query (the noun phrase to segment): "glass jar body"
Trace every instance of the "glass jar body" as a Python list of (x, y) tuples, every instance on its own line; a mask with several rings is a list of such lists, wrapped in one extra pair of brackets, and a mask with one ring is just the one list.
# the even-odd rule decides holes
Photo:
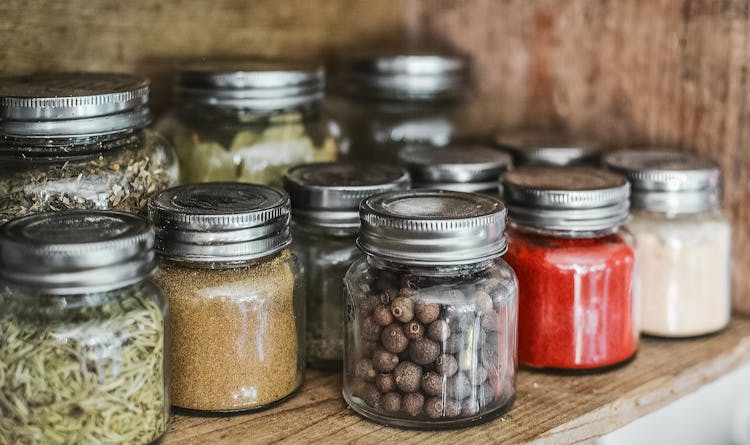
[(346, 300), (344, 378), (343, 396), (353, 409), (368, 418), (390, 425), (426, 429), (461, 427), (484, 421), (509, 410), (515, 398), (516, 373), (517, 281), (512, 269), (501, 259), (468, 266), (413, 267), (384, 262), (368, 257), (355, 261), (345, 277)]
[(726, 218), (717, 210), (699, 213), (670, 215), (645, 211), (634, 211), (628, 227), (635, 237), (638, 245), (637, 260), (639, 269), (637, 290), (641, 307), (642, 330), (645, 334), (668, 337), (687, 337), (708, 334), (723, 329), (729, 323), (731, 307), (730, 295), (731, 281), (731, 226)]
[(307, 303), (307, 360), (311, 367), (329, 370), (341, 370), (344, 346), (343, 331), (344, 295), (343, 280), (346, 272), (354, 261), (362, 256), (356, 245), (356, 232), (321, 229), (294, 223), (293, 227), (293, 250), (302, 263), (305, 292)]
[(98, 210), (118, 210), (134, 213), (142, 213), (151, 194), (176, 185), (179, 176), (177, 160), (173, 149), (165, 139), (149, 129), (113, 135), (92, 137), (85, 139), (12, 139), (7, 137), (0, 142), (0, 221), (4, 222), (10, 219), (32, 213), (73, 209)]
[(166, 296), (170, 309), (170, 391), (173, 405), (185, 409), (220, 412), (238, 411), (264, 408), (284, 399), (301, 386), (304, 372), (304, 300), (297, 286), (298, 267), (295, 258), (287, 249), (279, 253), (256, 261), (233, 264), (176, 262), (163, 260), (156, 277)]
[(219, 181), (250, 182), (281, 187), (281, 176), (288, 168), (302, 163), (335, 161), (341, 148), (341, 136), (338, 124), (321, 113), (317, 104), (303, 107), (265, 112), (185, 104), (166, 115), (157, 126), (175, 146), (180, 163), (182, 183), (194, 183)]
[(0, 443), (26, 444), (39, 443), (104, 443), (116, 440), (123, 443), (148, 444), (156, 441), (166, 432), (169, 413), (166, 363), (166, 307), (159, 290), (149, 279), (136, 284), (105, 292), (70, 295), (48, 295), (37, 289), (12, 285), (4, 285), (0, 297), (0, 383), (0, 397), (7, 403), (0, 403)]
[(538, 368), (579, 369), (583, 370), (607, 367), (628, 360), (636, 351), (639, 337), (637, 304), (634, 298), (635, 260), (634, 243), (630, 234), (625, 229), (613, 229), (605, 232), (576, 235), (534, 231), (512, 225), (507, 231), (509, 247), (506, 259), (518, 276), (520, 290), (519, 303), (519, 362), (523, 365)]

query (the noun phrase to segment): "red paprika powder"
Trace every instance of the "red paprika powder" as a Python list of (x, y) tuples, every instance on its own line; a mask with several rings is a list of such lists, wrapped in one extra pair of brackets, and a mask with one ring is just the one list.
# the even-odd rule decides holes
[(638, 335), (633, 296), (635, 256), (630, 236), (619, 227), (627, 219), (629, 190), (628, 182), (618, 175), (590, 168), (526, 167), (504, 175), (503, 181), (506, 201), (510, 212), (511, 225), (507, 232), (509, 248), (505, 258), (517, 274), (519, 285), (519, 363), (532, 367), (570, 369), (594, 369), (611, 365), (627, 360), (635, 353), (638, 343)]

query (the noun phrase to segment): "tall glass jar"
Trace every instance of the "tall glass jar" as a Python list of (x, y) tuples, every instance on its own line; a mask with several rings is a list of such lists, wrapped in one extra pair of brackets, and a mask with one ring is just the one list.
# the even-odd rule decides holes
[(150, 195), (175, 184), (178, 178), (178, 164), (172, 148), (163, 138), (145, 128), (150, 121), (148, 80), (131, 75), (106, 73), (55, 73), (0, 78), (0, 223), (25, 214), (72, 209), (112, 209), (135, 213), (143, 212)]
[(512, 155), (515, 166), (534, 165), (577, 166), (599, 166), (602, 152), (602, 146), (596, 142), (572, 135), (566, 132), (532, 131), (513, 131), (496, 134), (495, 143), (498, 148)]
[(127, 213), (95, 211), (68, 211), (33, 215), (14, 220), (0, 227), (0, 402), (0, 444), (126, 443), (142, 445), (154, 443), (166, 433), (169, 414), (166, 365), (166, 306), (159, 290), (149, 278), (155, 266), (153, 250), (153, 230), (145, 219)]
[(176, 107), (160, 121), (159, 127), (175, 146), (179, 157), (183, 183), (222, 181), (249, 182), (280, 186), (283, 173), (287, 168), (301, 163), (335, 161), (342, 147), (339, 126), (322, 112), (321, 105), (324, 93), (325, 72), (322, 66), (257, 60), (253, 61), (211, 61), (184, 66), (178, 77), (176, 92)]
[(344, 304), (343, 281), (344, 275), (355, 259), (361, 257), (355, 241), (360, 226), (358, 208), (364, 198), (382, 192), (407, 189), (410, 183), (408, 174), (400, 168), (383, 164), (338, 162), (301, 165), (288, 171), (284, 179), (285, 188), (292, 199), (292, 225), (294, 238), (293, 249), (302, 261), (307, 302), (307, 360), (311, 366), (323, 369), (340, 369), (342, 365), (344, 342), (342, 334)]
[(524, 167), (504, 175), (503, 184), (511, 222), (507, 235), (510, 248), (505, 257), (518, 276), (520, 290), (519, 321), (519, 362), (530, 367), (586, 370), (603, 368), (623, 362), (633, 356), (638, 345), (639, 334), (636, 302), (634, 298), (635, 254), (632, 236), (621, 226), (628, 218), (629, 185), (626, 179), (610, 172), (584, 167)]
[(413, 187), (417, 189), (436, 189), (489, 194), (499, 197), (499, 179), (502, 174), (512, 168), (512, 160), (509, 155), (493, 148), (474, 145), (452, 144), (446, 147), (437, 147), (422, 145), (408, 145), (401, 148), (398, 153), (399, 163), (405, 167), (414, 181)]
[(637, 288), (641, 304), (642, 331), (647, 334), (666, 337), (687, 337), (708, 334), (721, 330), (729, 324), (731, 308), (731, 225), (720, 209), (720, 172), (717, 163), (698, 155), (658, 149), (646, 150), (621, 150), (605, 156), (605, 163), (611, 169), (628, 177), (633, 187), (631, 199), (632, 218), (628, 225), (637, 240), (639, 271)]
[(457, 137), (468, 136), (461, 131), (460, 123), (470, 91), (469, 61), (462, 57), (444, 54), (396, 55), (352, 58), (344, 64), (342, 79), (342, 94), (332, 106), (344, 125), (351, 149), (350, 157), (354, 159), (377, 162), (396, 163), (397, 150), (402, 145), (412, 143), (439, 146), (445, 145)]
[(172, 402), (177, 407), (193, 410), (217, 412), (252, 410), (268, 407), (286, 398), (301, 386), (304, 372), (304, 299), (298, 284), (298, 264), (288, 248), (291, 242), (289, 197), (282, 191), (259, 185), (236, 183), (204, 183), (171, 188), (153, 197), (149, 204), (149, 214), (156, 226), (156, 250), (161, 262), (157, 280), (164, 291), (170, 306), (170, 387)]
[(361, 205), (362, 224), (358, 244), (366, 256), (353, 264), (345, 278), (347, 300), (345, 325), (344, 398), (355, 411), (373, 420), (390, 425), (427, 429), (470, 426), (495, 417), (509, 410), (515, 398), (518, 287), (514, 272), (500, 257), (506, 250), (504, 231), (507, 211), (498, 199), (483, 195), (442, 191), (387, 192), (367, 199)]

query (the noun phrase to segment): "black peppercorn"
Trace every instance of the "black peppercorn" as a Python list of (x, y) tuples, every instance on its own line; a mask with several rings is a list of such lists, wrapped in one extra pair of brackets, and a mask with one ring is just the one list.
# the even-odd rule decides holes
[(364, 391), (368, 383), (362, 379), (357, 377), (353, 377), (350, 386), (351, 394), (356, 397), (363, 397)]
[(441, 375), (433, 371), (429, 371), (424, 373), (421, 380), (421, 387), (422, 391), (425, 395), (432, 396), (438, 396), (443, 394), (445, 385), (445, 378)]
[(481, 362), (488, 372), (492, 372), (493, 370), (499, 369), (502, 365), (497, 349), (490, 345), (486, 344), (481, 350)]
[(396, 387), (395, 379), (392, 373), (382, 373), (376, 376), (376, 386), (381, 393), (386, 393), (394, 391)]
[(484, 367), (479, 366), (475, 368), (468, 371), (467, 373), (470, 383), (474, 386), (478, 386), (485, 382), (488, 378), (488, 374)]
[(372, 312), (375, 307), (379, 304), (379, 295), (375, 294), (369, 294), (360, 300), (359, 305), (359, 310), (361, 315), (362, 313), (362, 318), (364, 318)]
[(478, 415), (480, 408), (479, 402), (474, 398), (470, 397), (465, 399), (461, 403), (461, 414), (466, 417)]
[(361, 323), (361, 334), (363, 339), (373, 341), (377, 340), (380, 336), (382, 328), (372, 317), (368, 317), (363, 319)]
[(402, 407), (403, 411), (410, 415), (415, 417), (419, 415), (422, 411), (424, 403), (424, 397), (421, 393), (417, 392), (407, 393), (403, 398), (402, 403)]
[(488, 293), (482, 290), (477, 290), (474, 296), (476, 311), (480, 313), (485, 314), (492, 312), (494, 310), (493, 303), (492, 299)]
[(443, 343), (444, 351), (447, 353), (453, 354), (457, 353), (463, 349), (464, 343), (464, 338), (459, 334), (454, 333)]
[(374, 351), (372, 362), (375, 369), (381, 373), (393, 371), (399, 363), (399, 359), (397, 355), (380, 348), (379, 348)]
[(491, 331), (500, 331), (500, 322), (497, 313), (493, 312), (489, 312), (482, 315), (481, 325), (484, 330)]
[(422, 368), (414, 363), (408, 361), (404, 361), (399, 364), (394, 371), (394, 377), (397, 387), (402, 391), (408, 393), (418, 391), (420, 387), (422, 374)]
[(428, 303), (417, 303), (414, 308), (415, 314), (419, 321), (426, 325), (431, 323), (437, 319), (440, 312), (440, 308), (438, 304)]
[(354, 373), (355, 377), (359, 378), (367, 382), (373, 382), (377, 374), (375, 369), (371, 360), (366, 358), (364, 358), (357, 361), (355, 365), (355, 369)]
[(428, 332), (428, 336), (433, 340), (439, 342), (445, 341), (449, 338), (451, 334), (451, 330), (447, 322), (443, 320), (437, 320), (429, 325)]
[(394, 323), (382, 329), (381, 342), (384, 348), (388, 351), (396, 354), (405, 350), (409, 345), (409, 341), (404, 332), (401, 323)]
[(394, 317), (403, 323), (409, 322), (413, 318), (414, 314), (414, 304), (412, 300), (408, 298), (402, 297), (398, 297), (392, 301), (391, 306), (391, 312)]
[(437, 397), (433, 397), (425, 400), (424, 411), (429, 418), (452, 417), (458, 417), (461, 413), (461, 406), (459, 402), (451, 399), (442, 399)]
[(447, 354), (441, 354), (435, 361), (435, 370), (442, 375), (448, 377), (452, 377), (456, 373), (458, 369), (458, 365), (457, 361), (453, 355)]
[(393, 392), (390, 392), (383, 395), (381, 399), (381, 403), (382, 409), (386, 412), (393, 413), (397, 412), (401, 410), (402, 402), (401, 396), (397, 393)]
[(418, 295), (418, 291), (416, 289), (409, 287), (402, 287), (399, 292), (399, 296), (406, 298), (413, 298)]
[(458, 400), (462, 400), (470, 396), (472, 389), (471, 384), (467, 376), (463, 372), (459, 372), (453, 377), (447, 380), (446, 385), (446, 392), (448, 396)]
[(393, 316), (391, 313), (390, 308), (382, 305), (377, 305), (373, 310), (373, 318), (378, 325), (383, 326), (387, 326), (393, 322)]
[(409, 346), (409, 356), (414, 363), (421, 365), (426, 365), (435, 361), (440, 353), (440, 345), (434, 341), (427, 338), (422, 338), (412, 342)]
[(399, 291), (396, 287), (391, 287), (382, 291), (380, 298), (380, 303), (383, 305), (389, 305), (394, 299), (398, 297)]
[(480, 386), (478, 393), (478, 400), (481, 407), (484, 407), (492, 403), (495, 398), (495, 393), (492, 388), (488, 383), (485, 383)]
[(381, 402), (382, 394), (378, 390), (374, 384), (368, 383), (365, 388), (363, 392), (362, 398), (366, 404), (373, 408), (377, 409), (381, 409)]

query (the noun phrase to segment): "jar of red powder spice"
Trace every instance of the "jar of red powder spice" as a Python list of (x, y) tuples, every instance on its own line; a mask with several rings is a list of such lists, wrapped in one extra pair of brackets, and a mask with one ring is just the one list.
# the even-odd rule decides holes
[(638, 327), (634, 297), (634, 245), (631, 235), (620, 226), (628, 219), (629, 201), (629, 185), (626, 179), (616, 174), (587, 167), (526, 167), (506, 174), (502, 180), (511, 221), (508, 231), (509, 250), (505, 258), (517, 274), (519, 282), (519, 363), (532, 367), (583, 370), (601, 368), (620, 363), (632, 357), (638, 345)]

